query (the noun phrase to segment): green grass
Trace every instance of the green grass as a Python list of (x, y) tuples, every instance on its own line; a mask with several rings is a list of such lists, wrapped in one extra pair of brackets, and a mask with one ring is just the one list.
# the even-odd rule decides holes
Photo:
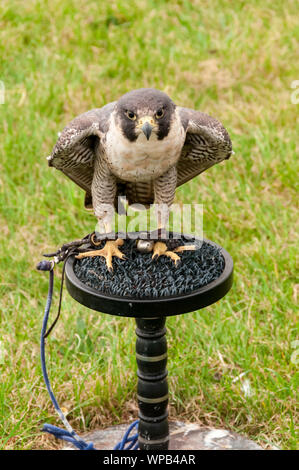
[[(94, 217), (83, 210), (83, 192), (59, 173), (48, 168), (45, 160), (65, 124), (78, 114), (116, 99), (130, 89), (150, 86), (165, 90), (177, 104), (202, 110), (220, 119), (230, 133), (236, 153), (230, 160), (209, 170), (177, 191), (177, 201), (204, 203), (204, 235), (225, 247), (236, 262), (234, 287), (223, 300), (202, 311), (168, 319), (170, 416), (244, 433), (264, 447), (298, 448), (296, 436), (298, 374), (292, 342), (299, 337), (296, 310), (296, 246), (298, 230), (298, 106), (291, 103), (291, 81), (298, 79), (298, 6), (296, 1), (145, 1), (127, 2), (2, 0), (0, 8), (0, 79), (6, 86), (5, 104), (0, 105), (0, 255), (1, 259), (0, 298), (0, 447), (6, 449), (42, 449), (58, 447), (53, 439), (39, 433), (43, 422), (60, 425), (43, 384), (39, 359), (39, 337), (47, 287), (47, 276), (34, 270), (42, 254), (94, 230)], [(64, 291), (62, 318), (48, 342), (49, 366), (53, 388), (72, 425), (79, 432), (136, 418), (136, 369), (134, 355), (134, 320), (98, 314), (80, 306)], [(249, 381), (251, 394), (246, 396), (243, 388), (245, 379)], [(58, 279), (54, 307), (58, 307)], [(244, 371), (246, 376), (234, 381)]]

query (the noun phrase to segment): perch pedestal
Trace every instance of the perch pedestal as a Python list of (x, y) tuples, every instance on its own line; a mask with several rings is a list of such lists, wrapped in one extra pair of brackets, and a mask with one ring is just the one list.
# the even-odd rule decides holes
[[(208, 240), (204, 241), (220, 249), (224, 262), (224, 270), (218, 278), (206, 285), (189, 293), (148, 299), (140, 299), (104, 294), (80, 281), (74, 271), (75, 257), (70, 257), (66, 262), (66, 286), (71, 296), (80, 303), (89, 308), (100, 312), (118, 316), (132, 317), (136, 319), (137, 328), (136, 355), (138, 370), (137, 396), (139, 411), (139, 423), (138, 432), (140, 449), (149, 450), (167, 450), (169, 446), (168, 401), (167, 365), (167, 347), (165, 321), (167, 316), (178, 315), (198, 310), (210, 305), (224, 297), (231, 288), (233, 279), (233, 263), (231, 257), (223, 248)], [(191, 448), (186, 444), (186, 449)]]
[(137, 376), (138, 374), (137, 396), (139, 411), (139, 422), (138, 433), (139, 449), (145, 449), (158, 450), (168, 449), (169, 439), (168, 412), (167, 413), (168, 399), (168, 394), (167, 371), (166, 367), (167, 359), (167, 345), (166, 338), (165, 317), (151, 318), (153, 319), (139, 318), (136, 319), (137, 328), (136, 331), (137, 338), (136, 345), (136, 357), (138, 368)]

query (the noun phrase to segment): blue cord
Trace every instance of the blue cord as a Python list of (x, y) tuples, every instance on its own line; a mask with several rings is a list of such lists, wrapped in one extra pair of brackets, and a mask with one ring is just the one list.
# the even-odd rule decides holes
[[(46, 262), (42, 262), (38, 265), (38, 269), (43, 270), (49, 270), (49, 287), (43, 322), (42, 326), (40, 348), (42, 372), (46, 387), (52, 402), (61, 420), (66, 428), (66, 430), (49, 424), (45, 424), (42, 429), (43, 432), (47, 432), (55, 436), (55, 437), (71, 443), (80, 450), (97, 450), (92, 443), (88, 443), (81, 439), (74, 431), (61, 410), (53, 392), (51, 388), (46, 366), (45, 351), (45, 336), (47, 328), (48, 319), (52, 301), (54, 280), (53, 264)], [(139, 421), (137, 420), (130, 425), (123, 438), (115, 447), (114, 450), (128, 450), (132, 449), (134, 450), (138, 449), (138, 433), (133, 436), (129, 437), (130, 434), (133, 429), (138, 426)]]
[[(138, 433), (131, 437), (129, 437), (130, 434), (134, 427), (138, 428), (139, 420), (135, 420), (129, 427), (122, 439), (114, 448), (114, 450), (128, 450), (132, 449), (133, 450), (137, 450), (138, 448)], [(128, 442), (128, 446), (126, 448), (125, 446)]]

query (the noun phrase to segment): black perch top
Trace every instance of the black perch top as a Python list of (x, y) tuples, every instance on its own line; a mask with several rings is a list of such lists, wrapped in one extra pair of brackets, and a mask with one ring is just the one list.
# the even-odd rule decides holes
[[(126, 261), (113, 257), (113, 272), (109, 274), (103, 257), (85, 258), (78, 260), (72, 255), (66, 262), (66, 283), (68, 290), (72, 297), (82, 304), (94, 310), (114, 315), (133, 317), (151, 317), (177, 315), (193, 311), (208, 306), (223, 297), (229, 290), (232, 284), (233, 274), (233, 263), (229, 254), (220, 246), (208, 240), (195, 240), (199, 247), (196, 251), (186, 251), (179, 254), (181, 261), (177, 268), (173, 261), (163, 255), (156, 260), (152, 260), (152, 253), (140, 253), (136, 248), (136, 240), (127, 239), (121, 249), (126, 257)], [(177, 245), (194, 244), (190, 237), (183, 237), (175, 241)]]

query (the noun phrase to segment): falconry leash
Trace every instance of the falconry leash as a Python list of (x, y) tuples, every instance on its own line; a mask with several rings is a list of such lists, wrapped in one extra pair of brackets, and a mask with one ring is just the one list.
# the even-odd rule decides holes
[[(51, 261), (44, 260), (37, 264), (37, 269), (41, 271), (49, 271), (49, 283), (48, 292), (41, 332), (40, 345), (41, 364), (44, 381), (48, 392), (55, 409), (66, 429), (62, 429), (47, 423), (43, 426), (42, 431), (54, 435), (55, 437), (71, 443), (79, 450), (97, 450), (92, 443), (88, 443), (81, 439), (75, 432), (69, 423), (65, 415), (62, 411), (52, 390), (47, 370), (45, 354), (45, 341), (55, 326), (59, 318), (61, 310), (62, 296), (66, 261), (70, 256), (87, 251), (79, 247), (89, 243), (93, 244), (94, 234), (90, 234), (82, 239), (63, 245), (57, 252), (43, 255), (47, 257), (54, 257)], [(52, 302), (54, 285), (54, 266), (60, 262), (64, 262), (63, 267), (59, 298), (58, 312), (55, 319), (49, 329), (47, 329), (48, 320)], [(138, 424), (138, 420), (131, 424), (120, 442), (115, 446), (114, 450), (136, 450), (138, 447), (138, 434), (130, 436), (133, 429), (137, 428)]]

